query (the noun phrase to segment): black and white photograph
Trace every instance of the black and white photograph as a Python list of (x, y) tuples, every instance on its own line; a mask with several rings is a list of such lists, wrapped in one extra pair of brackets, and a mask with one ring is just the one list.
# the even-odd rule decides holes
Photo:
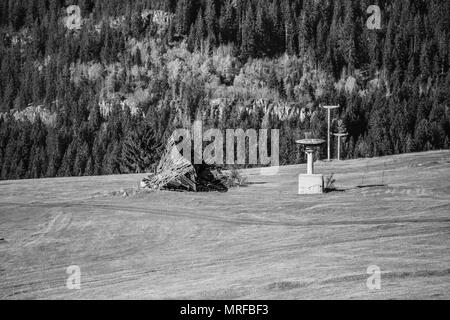
[[(269, 301), (340, 300), (449, 300), (450, 289), (450, 0), (8, 0), (0, 0), (0, 300), (108, 300), (183, 301), (167, 319), (201, 319), (234, 316), (253, 316), (260, 320), (276, 314)], [(229, 301), (214, 306), (201, 301)]]

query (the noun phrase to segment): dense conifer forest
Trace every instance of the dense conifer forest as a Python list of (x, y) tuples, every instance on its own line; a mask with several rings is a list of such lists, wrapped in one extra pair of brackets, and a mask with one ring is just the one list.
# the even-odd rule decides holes
[[(150, 171), (161, 153), (161, 146), (176, 128), (189, 127), (194, 120), (203, 120), (205, 128), (280, 129), (280, 164), (295, 164), (305, 160), (295, 143), (307, 130), (324, 139), (327, 130), (326, 113), (319, 105), (340, 104), (340, 109), (333, 114), (333, 131), (343, 127), (350, 134), (343, 145), (343, 156), (348, 159), (449, 148), (450, 130), (449, 112), (450, 96), (450, 0), (400, 0), (396, 1), (358, 0), (173, 0), (169, 1), (139, 0), (0, 0), (0, 179), (12, 179), (111, 174)], [(366, 10), (371, 4), (381, 7), (381, 28), (369, 29), (366, 24), (371, 15)]]

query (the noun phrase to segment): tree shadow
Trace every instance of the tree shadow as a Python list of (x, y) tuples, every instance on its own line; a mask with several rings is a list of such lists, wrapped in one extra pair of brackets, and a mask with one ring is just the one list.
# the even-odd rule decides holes
[(345, 192), (350, 190), (359, 189), (380, 188), (378, 187), (388, 187), (388, 185), (386, 184), (374, 184), (370, 185), (363, 185), (350, 188), (337, 188), (333, 187), (325, 188), (325, 193), (341, 192)]
[(323, 191), (327, 194), (329, 193), (340, 192), (345, 192), (349, 189), (333, 188), (325, 188), (325, 191)]

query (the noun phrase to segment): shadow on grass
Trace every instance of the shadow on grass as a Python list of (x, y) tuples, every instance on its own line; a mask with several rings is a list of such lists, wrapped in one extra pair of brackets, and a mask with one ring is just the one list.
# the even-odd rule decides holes
[(349, 189), (332, 188), (325, 188), (325, 193), (326, 193), (329, 194), (327, 193), (341, 192), (345, 192)]
[(356, 186), (356, 188), (361, 189), (371, 188), (380, 187), (388, 187), (388, 185), (384, 184), (374, 184), (372, 185), (366, 185), (360, 186)]
[(236, 186), (238, 188), (245, 188), (249, 187), (253, 185), (264, 185), (268, 183), (266, 182), (246, 182), (246, 183), (242, 185)]
[(335, 188), (333, 187), (329, 188), (325, 188), (325, 193), (344, 192), (351, 190), (360, 189), (378, 188), (383, 187), (388, 187), (388, 185), (386, 184), (374, 184), (372, 185), (368, 185), (358, 186), (351, 188), (344, 189), (340, 188)]

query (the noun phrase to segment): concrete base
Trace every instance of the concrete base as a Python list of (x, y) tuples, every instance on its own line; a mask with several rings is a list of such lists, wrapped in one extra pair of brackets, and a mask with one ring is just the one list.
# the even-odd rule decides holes
[(300, 174), (299, 177), (299, 189), (298, 194), (300, 195), (317, 194), (323, 194), (324, 192), (324, 179), (323, 175), (316, 174), (314, 175), (310, 175)]

